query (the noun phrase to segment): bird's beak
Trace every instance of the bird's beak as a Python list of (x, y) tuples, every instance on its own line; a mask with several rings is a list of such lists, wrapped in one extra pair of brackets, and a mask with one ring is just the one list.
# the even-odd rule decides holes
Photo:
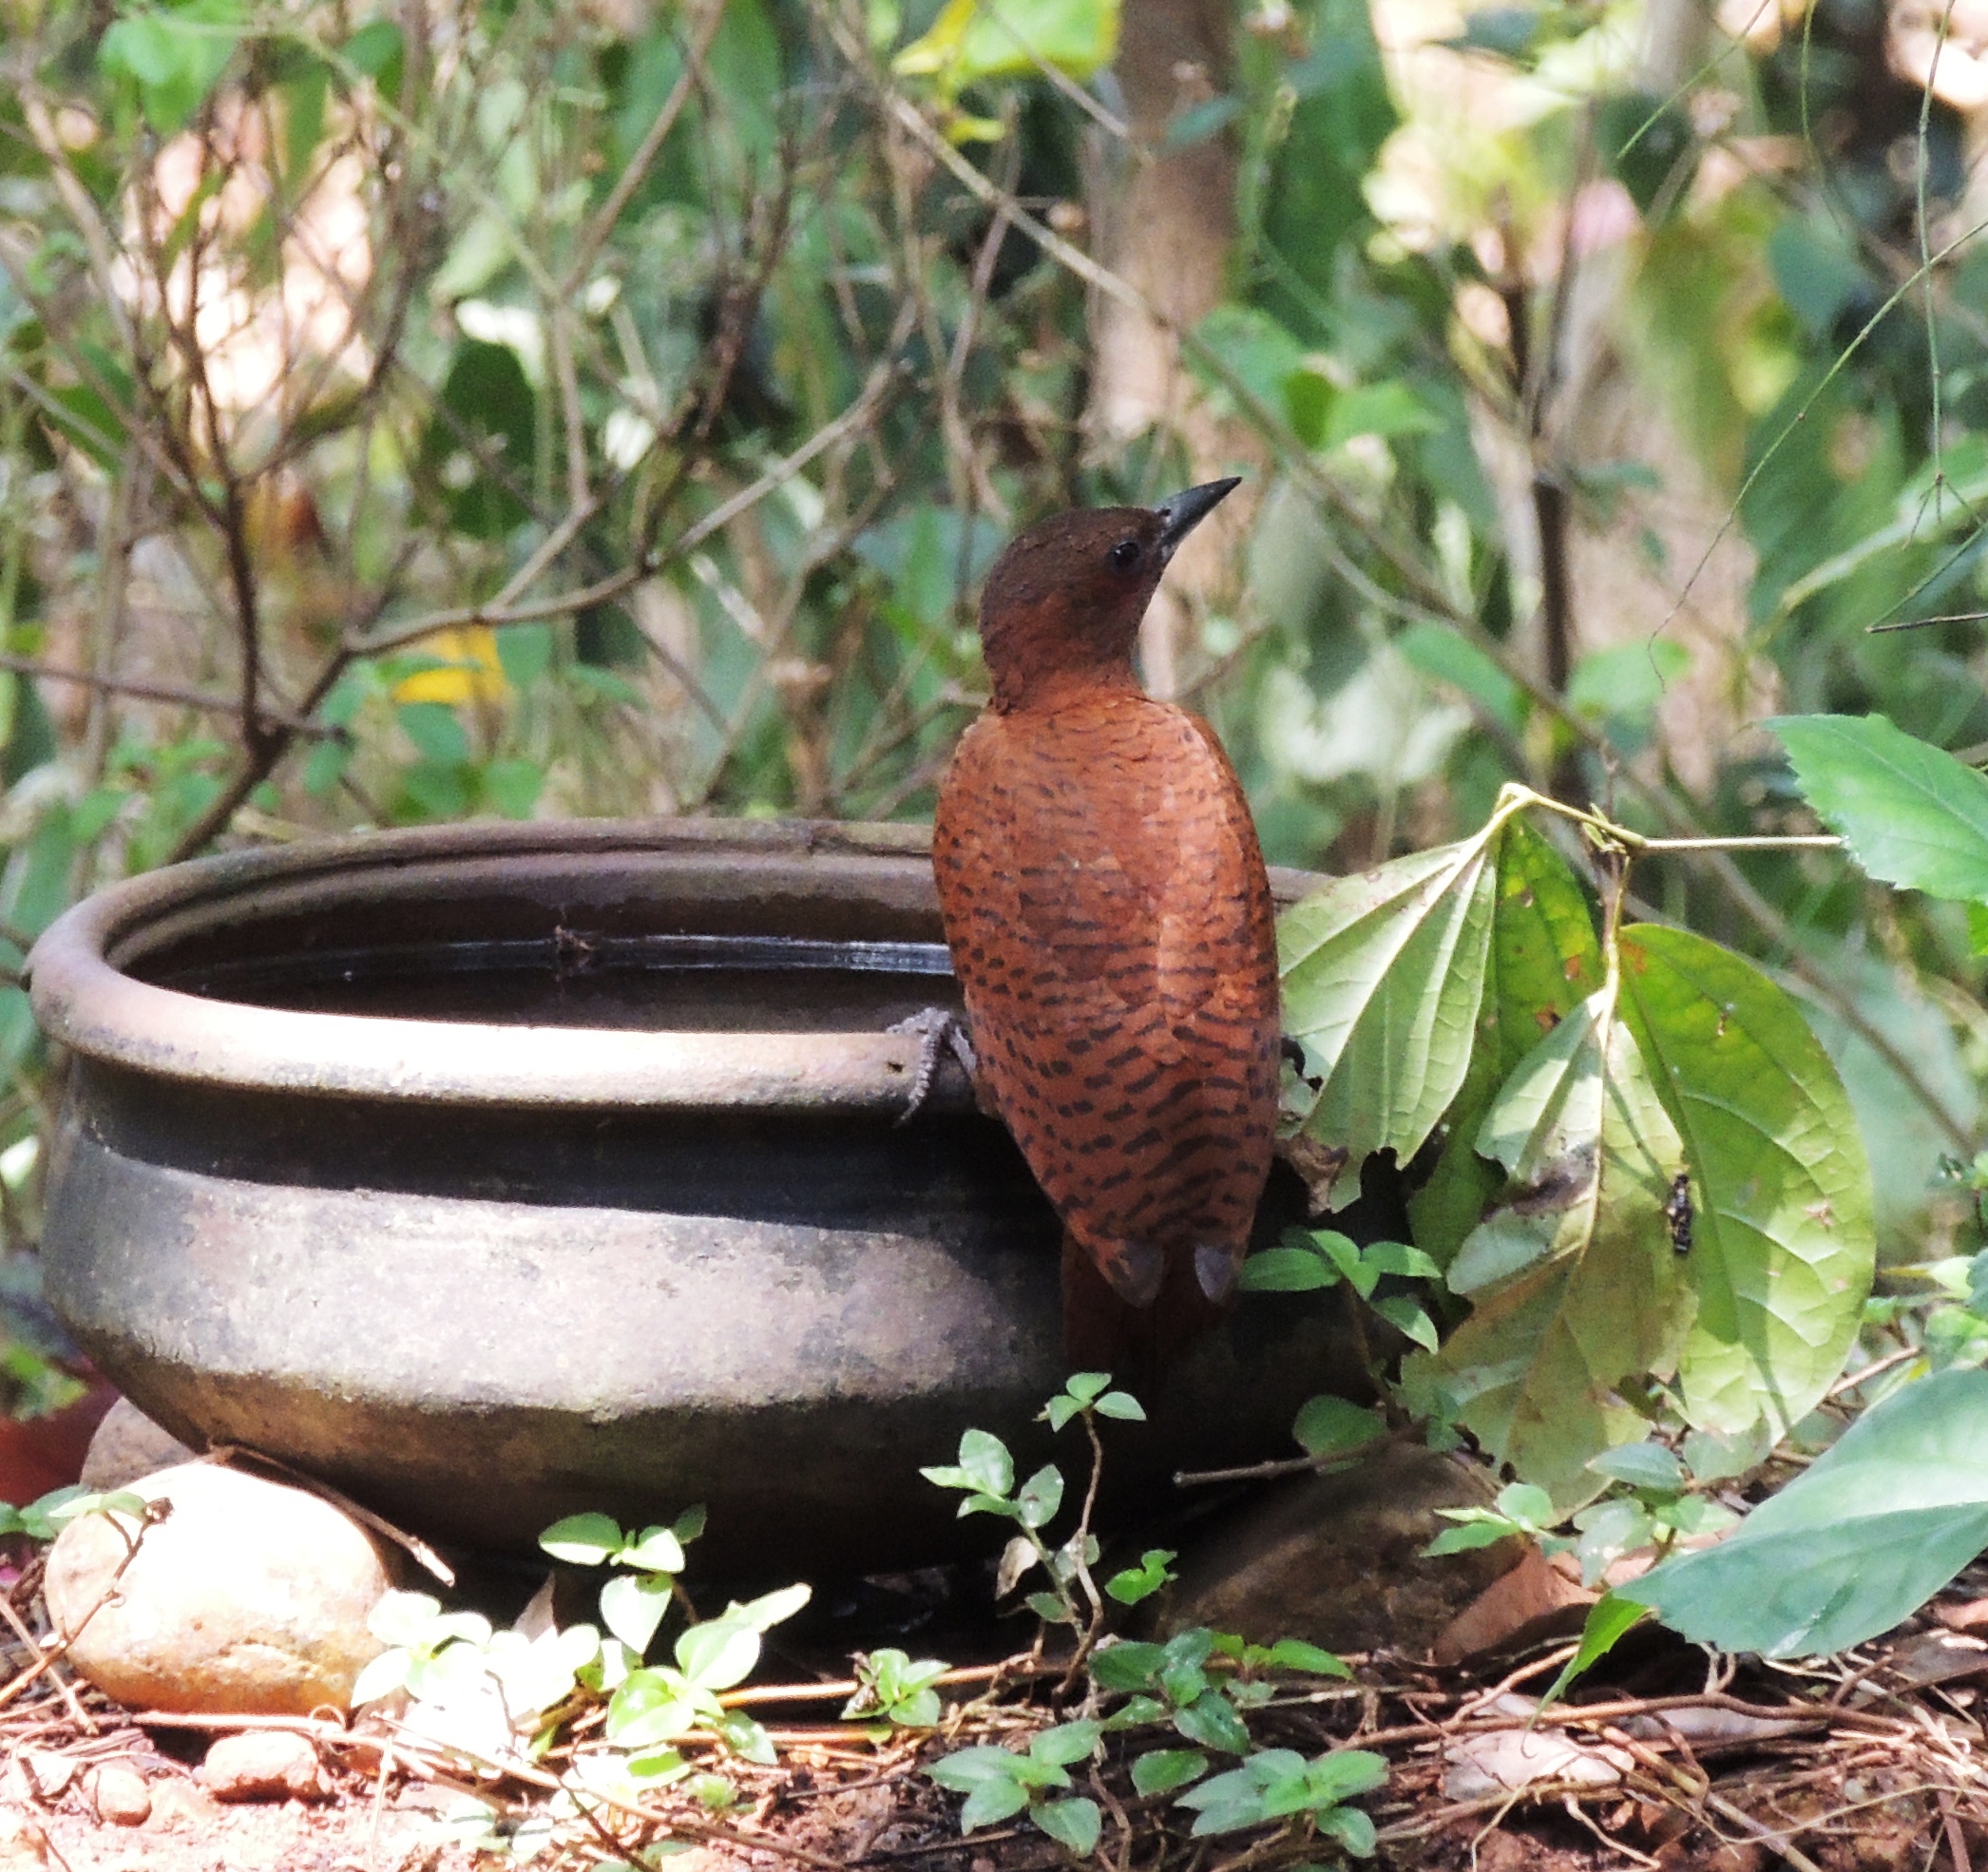
[(1161, 502), (1154, 508), (1161, 524), (1158, 544), (1163, 560), (1170, 559), (1179, 544), (1197, 524), (1239, 484), (1240, 477), (1230, 477), (1191, 487)]

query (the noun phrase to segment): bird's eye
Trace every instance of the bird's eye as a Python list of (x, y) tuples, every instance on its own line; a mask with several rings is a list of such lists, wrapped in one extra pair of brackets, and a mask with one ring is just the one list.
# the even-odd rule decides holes
[(1131, 570), (1138, 562), (1142, 551), (1140, 544), (1137, 539), (1126, 539), (1114, 545), (1108, 555), (1114, 566), (1121, 571)]

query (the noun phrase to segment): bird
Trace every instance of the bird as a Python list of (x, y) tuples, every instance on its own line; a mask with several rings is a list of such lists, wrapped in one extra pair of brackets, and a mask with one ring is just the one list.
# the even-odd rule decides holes
[(932, 862), (946, 941), (965, 1003), (967, 1053), (981, 1106), (1003, 1120), (1061, 1223), (1064, 1353), (1074, 1366), (1156, 1377), (1230, 1303), (1271, 1159), (1281, 1052), (1273, 907), (1261, 849), (1243, 790), (1214, 732), (1193, 713), (1145, 695), (1132, 661), (1141, 619), (1178, 544), (1239, 482), (1232, 477), (1191, 487), (1151, 507), (1116, 506), (1059, 512), (1022, 532), (989, 569), (978, 618), (992, 697), (958, 744), (936, 802)]

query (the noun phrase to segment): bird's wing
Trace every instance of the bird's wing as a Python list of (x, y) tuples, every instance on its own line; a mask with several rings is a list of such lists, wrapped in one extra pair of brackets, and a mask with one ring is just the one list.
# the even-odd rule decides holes
[[(984, 1079), (1033, 1171), (1072, 1229), (1102, 1260), (1197, 1224), (1221, 1194), (1212, 1161), (1233, 1156), (1248, 1192), (1218, 1206), (1238, 1211), (1242, 1234), (1261, 1186), (1274, 1115), (1276, 989), (1268, 891), (1245, 801), (1218, 744), (1192, 716), (1141, 699), (1119, 698), (1052, 717), (987, 716), (965, 736), (942, 793), (934, 839), (935, 874)], [(1147, 1285), (1137, 1269), (1105, 1271), (1127, 1296)]]

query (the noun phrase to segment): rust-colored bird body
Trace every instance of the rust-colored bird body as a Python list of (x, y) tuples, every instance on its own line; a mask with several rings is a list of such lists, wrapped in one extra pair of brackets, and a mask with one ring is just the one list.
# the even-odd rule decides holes
[(981, 619), (995, 699), (964, 738), (940, 793), (933, 861), (954, 968), (963, 985), (982, 1098), (1003, 1118), (1064, 1225), (1065, 1349), (1080, 1365), (1150, 1366), (1212, 1319), (1230, 1296), (1271, 1161), (1280, 1033), (1272, 910), (1260, 850), (1238, 780), (1212, 731), (1193, 715), (1142, 695), (1130, 664), (1137, 625), (1174, 544), (1233, 483), (1192, 490), (1156, 509), (1115, 508), (1061, 515), (1018, 539), (990, 573)]

